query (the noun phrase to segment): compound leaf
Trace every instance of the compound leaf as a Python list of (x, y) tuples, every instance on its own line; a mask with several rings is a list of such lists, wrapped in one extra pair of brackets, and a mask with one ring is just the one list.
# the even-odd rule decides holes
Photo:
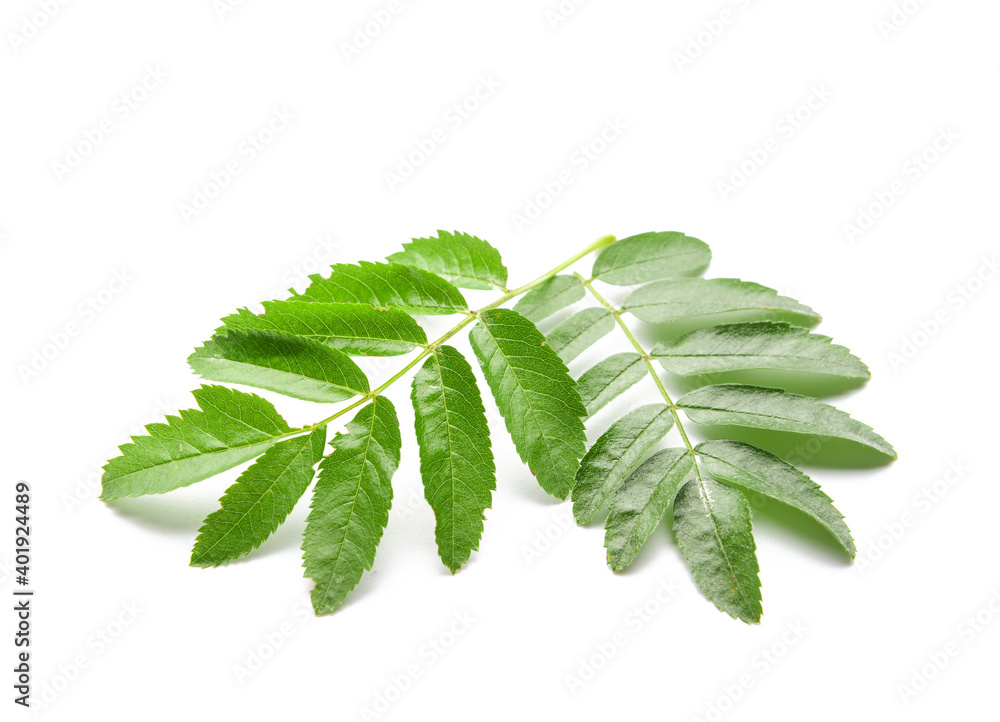
[(774, 290), (758, 284), (732, 279), (681, 278), (668, 281), (655, 282), (637, 288), (625, 300), (622, 308), (642, 320), (654, 323), (671, 323), (692, 318), (715, 317), (742, 312), (761, 320), (793, 320), (799, 325), (813, 326), (822, 319), (810, 308), (790, 298), (781, 296)]
[(642, 546), (655, 529), (683, 483), (688, 479), (693, 468), (692, 456), (686, 449), (673, 448), (660, 451), (650, 457), (631, 473), (609, 503), (610, 510), (605, 527), (605, 544), (608, 562), (614, 571), (620, 571), (632, 563)]
[(398, 309), (378, 309), (366, 304), (286, 301), (264, 301), (264, 314), (256, 315), (244, 308), (222, 320), (224, 325), (218, 334), (230, 329), (270, 331), (313, 339), (352, 355), (386, 356), (404, 354), (428, 342), (425, 333), (412, 317)]
[(586, 292), (580, 279), (574, 276), (566, 275), (557, 275), (528, 291), (514, 306), (513, 310), (535, 323), (539, 322), (568, 306), (585, 298)]
[(568, 363), (612, 330), (615, 325), (614, 319), (609, 311), (603, 308), (589, 308), (580, 311), (564, 321), (546, 335), (549, 346), (557, 353), (564, 362)]
[(201, 481), (259, 456), (293, 431), (270, 403), (261, 397), (221, 386), (205, 385), (193, 392), (198, 408), (181, 411), (178, 416), (166, 416), (166, 423), (156, 423), (145, 426), (148, 436), (132, 437), (132, 441), (119, 447), (121, 455), (110, 460), (104, 467), (101, 498), (107, 500), (168, 492)]
[(679, 547), (703, 593), (723, 611), (747, 623), (759, 623), (762, 612), (759, 573), (749, 502), (741, 492), (710, 479), (697, 477), (684, 484), (674, 500), (674, 531)]
[(505, 288), (508, 273), (497, 250), (486, 241), (466, 233), (439, 231), (437, 237), (417, 238), (403, 245), (404, 250), (388, 256), (389, 261), (410, 265), (438, 274), (448, 279), (456, 286), (473, 289)]
[(415, 413), (415, 425), (420, 454), (420, 467), (426, 497), (436, 516), (436, 540), (441, 560), (454, 573), (469, 560), (472, 551), (477, 550), (483, 530), (484, 510), (490, 507), (495, 486), (495, 469), (485, 411), (472, 368), (459, 351), (449, 346), (439, 346), (414, 377), (411, 396)]
[(196, 373), (209, 380), (220, 382), (241, 384), (276, 392), (299, 399), (323, 403), (337, 402), (369, 392), (368, 380), (359, 367), (342, 351), (313, 339), (265, 331), (245, 331), (233, 329), (216, 336), (197, 349), (188, 359), (188, 363)]
[(470, 342), (518, 452), (545, 491), (561, 499), (566, 498), (572, 488), (576, 472), (585, 447), (585, 431), (581, 419), (587, 413), (564, 364), (529, 320), (512, 310), (496, 309), (479, 314), (480, 323), (470, 331)]
[(201, 567), (219, 566), (243, 557), (261, 545), (285, 520), (314, 477), (314, 467), (322, 458), (326, 440), (326, 426), (319, 426), (310, 433), (275, 444), (241, 475), (220, 500), (221, 508), (208, 516), (200, 530), (192, 552), (191, 565)]
[(707, 425), (731, 425), (839, 438), (855, 442), (876, 450), (892, 458), (897, 456), (890, 444), (870, 427), (852, 418), (846, 413), (811, 397), (785, 392), (778, 389), (740, 384), (722, 384), (699, 388), (683, 396), (676, 402), (694, 422)]
[(629, 471), (650, 448), (664, 437), (674, 423), (673, 417), (668, 407), (662, 404), (652, 404), (637, 408), (616, 421), (590, 448), (581, 462), (572, 495), (574, 516), (580, 524), (588, 522), (618, 489), (627, 476)]
[(805, 329), (784, 323), (756, 322), (723, 325), (699, 329), (666, 343), (658, 344), (651, 352), (669, 372), (685, 376), (743, 370), (769, 369), (811, 372), (853, 379), (867, 379), (871, 377), (868, 367), (844, 347), (832, 344), (832, 339), (823, 335), (810, 333)]
[(842, 515), (835, 507), (832, 501), (814, 481), (793, 466), (766, 451), (742, 442), (731, 440), (720, 440), (701, 443), (696, 449), (703, 461), (703, 468), (718, 481), (754, 491), (800, 510), (812, 517), (829, 530), (852, 557), (856, 555), (855, 543)]
[(652, 232), (641, 234), (620, 240), (603, 249), (595, 260), (592, 274), (594, 278), (613, 285), (632, 285), (665, 278), (698, 275), (707, 268), (711, 259), (711, 251), (706, 243), (678, 232)]
[(396, 308), (412, 314), (448, 314), (468, 310), (468, 305), (461, 293), (455, 286), (437, 275), (414, 266), (397, 263), (380, 263), (362, 262), (357, 265), (347, 264), (334, 264), (329, 278), (316, 275), (310, 276), (311, 285), (301, 294), (295, 296), (290, 300), (314, 302), (368, 304), (379, 308)]
[(613, 355), (591, 367), (577, 380), (577, 389), (590, 417), (647, 375), (648, 369), (643, 359), (638, 354), (627, 352)]
[(333, 450), (322, 459), (303, 539), (305, 576), (316, 581), (311, 596), (316, 614), (328, 613), (339, 606), (361, 578), (363, 572), (372, 568), (377, 547), (387, 522), (392, 498), (391, 479), (399, 463), (401, 444), (398, 419), (393, 405), (385, 397), (379, 396), (360, 410), (351, 422), (346, 425), (346, 432), (337, 434), (331, 443)]

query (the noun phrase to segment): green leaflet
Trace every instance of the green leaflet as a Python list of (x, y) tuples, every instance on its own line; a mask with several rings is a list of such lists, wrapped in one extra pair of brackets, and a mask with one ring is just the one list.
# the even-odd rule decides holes
[(761, 320), (790, 320), (800, 325), (813, 326), (822, 319), (810, 308), (792, 299), (779, 295), (774, 290), (758, 284), (732, 279), (681, 278), (668, 281), (654, 282), (638, 288), (626, 298), (622, 308), (644, 321), (655, 323), (670, 323), (691, 318), (711, 317), (740, 312), (749, 313)]
[(392, 498), (391, 479), (399, 463), (401, 444), (398, 420), (393, 405), (385, 397), (379, 396), (360, 410), (347, 427), (346, 433), (337, 434), (331, 444), (333, 450), (321, 462), (303, 540), (305, 576), (316, 581), (311, 596), (316, 614), (328, 613), (339, 606), (361, 578), (363, 572), (372, 568), (377, 547), (387, 522)]
[(310, 433), (275, 444), (241, 475), (220, 500), (221, 508), (208, 516), (201, 528), (192, 552), (191, 565), (202, 567), (219, 566), (243, 557), (261, 545), (285, 520), (314, 477), (314, 467), (322, 458), (326, 440), (326, 426), (319, 426)]
[(549, 345), (560, 357), (567, 364), (601, 338), (609, 333), (616, 325), (610, 312), (603, 308), (589, 308), (580, 311), (561, 323), (546, 336)]
[(220, 386), (206, 385), (192, 392), (199, 408), (181, 411), (179, 416), (166, 416), (166, 422), (146, 425), (148, 436), (132, 437), (132, 442), (120, 446), (121, 455), (110, 460), (104, 467), (101, 498), (105, 500), (163, 493), (198, 482), (257, 457), (293, 431), (269, 402), (257, 396)]
[(404, 354), (428, 342), (421, 327), (406, 313), (397, 309), (377, 309), (367, 304), (335, 303), (307, 303), (291, 301), (264, 301), (264, 314), (256, 315), (245, 309), (224, 318), (221, 333), (230, 329), (271, 331), (314, 339), (352, 355), (386, 356)]
[(459, 351), (449, 346), (439, 346), (413, 378), (411, 397), (415, 414), (415, 425), (420, 454), (420, 468), (426, 497), (436, 516), (436, 539), (441, 560), (454, 573), (469, 560), (472, 551), (477, 550), (483, 530), (484, 512), (491, 504), (495, 481), (495, 469), (485, 411), (472, 368)]
[(586, 410), (579, 398), (574, 383), (562, 361), (546, 344), (545, 339), (529, 320), (511, 310), (497, 309), (480, 313), (479, 322), (470, 332), (470, 342), (518, 452), (545, 491), (561, 499), (566, 498), (572, 488), (579, 460), (584, 454), (585, 433), (581, 417), (586, 416)]
[(758, 623), (762, 613), (758, 562), (756, 558), (749, 502), (741, 492), (709, 479), (694, 478), (683, 485), (674, 501), (674, 531), (679, 547), (703, 593), (723, 611), (747, 623)]
[(628, 352), (616, 354), (596, 364), (585, 372), (577, 381), (577, 389), (583, 402), (587, 409), (588, 416), (591, 416), (647, 375), (647, 366), (638, 354)]
[(807, 476), (791, 465), (766, 451), (742, 442), (729, 440), (708, 441), (697, 446), (696, 450), (703, 460), (703, 468), (713, 477), (719, 481), (754, 491), (798, 509), (809, 515), (829, 530), (852, 557), (856, 556), (856, 547), (849, 529), (830, 498)]
[(621, 571), (632, 563), (642, 546), (659, 524), (667, 508), (674, 499), (682, 484), (691, 477), (693, 459), (686, 449), (672, 448), (657, 452), (630, 474), (618, 492), (611, 500), (609, 513), (605, 527), (605, 544), (608, 562), (614, 571)]
[(396, 308), (411, 314), (448, 314), (468, 310), (468, 305), (459, 290), (450, 283), (434, 274), (414, 266), (395, 263), (378, 263), (362, 262), (358, 265), (344, 264), (333, 264), (331, 275), (326, 278), (316, 275), (310, 276), (311, 284), (302, 294), (294, 296), (291, 300), (300, 301), (337, 303), (341, 302), (367, 304), (380, 308)]
[(731, 425), (832, 437), (853, 441), (876, 450), (892, 458), (897, 456), (891, 445), (868, 426), (852, 418), (846, 413), (813, 398), (764, 387), (735, 384), (723, 384), (699, 388), (683, 396), (676, 402), (694, 422), (707, 425)]
[(674, 423), (673, 417), (668, 407), (662, 404), (652, 404), (637, 408), (616, 421), (590, 448), (581, 462), (572, 493), (574, 517), (581, 524), (588, 522), (620, 487), (629, 471), (650, 448), (664, 437)]
[(486, 241), (465, 233), (438, 231), (437, 237), (417, 238), (403, 246), (404, 250), (390, 255), (387, 260), (417, 267), (443, 276), (459, 287), (474, 289), (490, 289), (494, 287), (504, 289), (508, 274), (498, 251)]
[(369, 387), (368, 381), (361, 369), (343, 352), (313, 339), (265, 331), (245, 331), (232, 329), (209, 340), (188, 358), (188, 362), (194, 371), (206, 379), (219, 382), (243, 384), (284, 394), (295, 398), (322, 403), (332, 403), (368, 393)]
[(711, 252), (707, 244), (678, 232), (645, 233), (620, 240), (601, 250), (594, 263), (593, 277), (609, 284), (618, 285), (632, 285), (672, 277), (698, 275), (707, 268), (711, 259)]
[(686, 376), (741, 370), (762, 369), (790, 370), (825, 374), (853, 379), (869, 379), (869, 368), (845, 348), (831, 343), (832, 339), (785, 323), (758, 322), (715, 326), (696, 330), (672, 341), (658, 344), (651, 352), (669, 372)]
[(585, 298), (586, 292), (580, 279), (574, 276), (566, 275), (557, 275), (528, 291), (515, 305), (512, 309), (534, 323), (539, 322), (568, 306)]

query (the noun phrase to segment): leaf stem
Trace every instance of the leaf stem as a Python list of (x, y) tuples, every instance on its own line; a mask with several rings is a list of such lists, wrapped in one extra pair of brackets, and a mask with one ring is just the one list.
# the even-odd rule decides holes
[(692, 444), (684, 427), (677, 407), (665, 387), (653, 364), (652, 357), (639, 342), (622, 318), (622, 311), (616, 308), (599, 292), (593, 287), (593, 279), (586, 279), (578, 273), (574, 274), (595, 299), (611, 313), (622, 330), (645, 363), (649, 372), (674, 419), (675, 424), (689, 453), (693, 458), (696, 471), (700, 479), (700, 470), (697, 463), (697, 457)]
[(601, 237), (573, 256), (534, 280), (524, 285), (506, 292), (493, 302), (475, 311), (470, 311), (464, 319), (436, 340), (424, 346), (421, 352), (395, 374), (377, 388), (326, 418), (311, 425), (296, 430), (288, 436), (311, 431), (336, 419), (379, 395), (401, 378), (436, 350), (441, 345), (478, 318), (479, 314), (495, 308), (543, 283), (591, 253), (615, 242), (616, 237), (611, 234)]

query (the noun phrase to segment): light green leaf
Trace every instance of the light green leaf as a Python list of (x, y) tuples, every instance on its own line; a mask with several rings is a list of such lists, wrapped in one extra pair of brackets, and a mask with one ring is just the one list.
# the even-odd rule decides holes
[(676, 402), (694, 422), (707, 425), (732, 425), (846, 439), (874, 449), (892, 458), (897, 456), (891, 445), (868, 426), (851, 418), (849, 414), (810, 397), (764, 387), (736, 384), (723, 384), (699, 388), (683, 396)]
[(766, 451), (742, 442), (730, 440), (719, 440), (702, 443), (695, 449), (703, 460), (702, 467), (713, 477), (719, 481), (754, 491), (800, 510), (809, 515), (829, 530), (853, 558), (856, 554), (855, 543), (842, 515), (835, 507), (832, 501), (814, 481), (793, 466)]
[(390, 255), (388, 260), (398, 263), (410, 265), (438, 274), (450, 280), (454, 285), (464, 288), (478, 289), (505, 288), (508, 273), (497, 250), (486, 241), (465, 233), (438, 231), (437, 237), (417, 238), (403, 246), (404, 250)]
[(613, 355), (591, 367), (577, 380), (577, 389), (589, 415), (593, 415), (615, 398), (646, 376), (648, 368), (642, 358), (637, 354), (628, 352)]
[(564, 364), (546, 343), (544, 337), (529, 320), (511, 310), (495, 309), (479, 314), (480, 323), (470, 331), (470, 341), (520, 457), (529, 467), (544, 490), (561, 499), (566, 498), (573, 486), (576, 471), (585, 448), (585, 433), (581, 417), (586, 416), (586, 411)]
[(132, 437), (132, 442), (119, 447), (122, 455), (111, 459), (104, 467), (101, 498), (107, 500), (168, 492), (203, 480), (257, 457), (293, 431), (269, 402), (258, 396), (219, 386), (206, 385), (192, 392), (199, 408), (181, 411), (179, 416), (166, 416), (166, 422), (146, 425), (147, 436)]
[(566, 275), (557, 275), (528, 291), (514, 306), (513, 310), (535, 323), (539, 322), (566, 307), (583, 299), (587, 295), (580, 279), (574, 276)]
[(614, 328), (615, 322), (610, 312), (603, 308), (589, 308), (580, 311), (561, 323), (546, 336), (549, 345), (560, 357), (567, 364)]
[(415, 424), (420, 453), (420, 467), (426, 497), (436, 516), (436, 537), (440, 558), (453, 573), (469, 560), (472, 551), (477, 550), (483, 532), (484, 510), (490, 507), (495, 483), (495, 469), (485, 411), (472, 368), (458, 350), (446, 345), (437, 348), (414, 377), (411, 396), (415, 413)]
[(789, 320), (801, 325), (812, 326), (822, 319), (810, 308), (790, 298), (778, 295), (774, 290), (758, 284), (732, 279), (683, 278), (651, 283), (636, 289), (625, 300), (623, 308), (642, 320), (654, 323), (670, 323), (692, 318), (721, 317), (736, 313), (750, 315), (759, 320)]
[(667, 343), (658, 344), (651, 352), (669, 372), (685, 376), (742, 370), (769, 369), (811, 372), (853, 379), (869, 379), (869, 368), (845, 348), (831, 343), (832, 339), (823, 335), (809, 333), (806, 329), (783, 323), (758, 322), (723, 325), (699, 329)]
[(311, 285), (302, 293), (289, 300), (313, 302), (369, 304), (378, 308), (396, 308), (412, 314), (448, 314), (468, 310), (468, 305), (459, 290), (449, 282), (434, 274), (414, 266), (395, 263), (378, 263), (362, 262), (358, 265), (344, 264), (333, 264), (331, 275), (326, 278), (316, 275), (310, 276)]
[(616, 421), (591, 447), (581, 462), (572, 495), (574, 516), (580, 524), (588, 522), (618, 489), (627, 476), (629, 471), (650, 448), (664, 437), (674, 423), (673, 417), (668, 407), (662, 404), (652, 404), (637, 408)]
[(220, 500), (221, 508), (207, 516), (192, 551), (191, 566), (212, 567), (228, 563), (246, 555), (261, 545), (285, 520), (314, 477), (314, 467), (322, 458), (326, 440), (326, 426), (319, 426), (310, 433), (275, 444), (241, 475)]
[(605, 544), (608, 562), (614, 571), (621, 571), (632, 563), (641, 548), (660, 522), (667, 508), (674, 499), (685, 480), (689, 478), (693, 467), (692, 456), (684, 449), (672, 448), (660, 451), (653, 455), (630, 474), (616, 494), (611, 498), (609, 515), (606, 522)]
[(391, 479), (399, 463), (401, 444), (398, 420), (394, 407), (385, 397), (377, 396), (346, 425), (346, 433), (337, 434), (331, 444), (334, 450), (322, 460), (303, 539), (305, 576), (316, 581), (311, 596), (316, 614), (330, 613), (343, 602), (349, 592), (356, 586), (364, 571), (372, 569), (377, 547), (387, 523), (392, 499)]
[(197, 349), (188, 359), (188, 363), (196, 373), (212, 381), (242, 384), (277, 392), (299, 399), (324, 403), (331, 403), (368, 393), (370, 384), (361, 370), (344, 352), (313, 339), (265, 331), (244, 331), (233, 329), (216, 336)]
[(609, 284), (618, 285), (632, 285), (665, 278), (698, 275), (707, 268), (711, 259), (711, 251), (706, 243), (678, 232), (649, 232), (620, 240), (603, 249), (596, 258), (593, 270), (593, 277)]
[(263, 302), (264, 313), (256, 316), (245, 308), (223, 319), (224, 326), (218, 333), (231, 329), (271, 331), (314, 339), (352, 355), (386, 356), (403, 354), (427, 343), (426, 335), (410, 315), (397, 309), (378, 309), (366, 304), (277, 301)]
[(762, 612), (759, 573), (752, 530), (751, 511), (748, 501), (741, 492), (709, 479), (694, 478), (683, 486), (674, 500), (674, 531), (679, 547), (703, 593), (721, 610), (747, 623), (759, 623)]

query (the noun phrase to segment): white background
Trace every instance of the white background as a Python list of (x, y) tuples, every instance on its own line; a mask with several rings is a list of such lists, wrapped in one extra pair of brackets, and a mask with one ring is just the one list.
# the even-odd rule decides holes
[[(34, 484), (35, 695), (55, 698), (41, 716), (53, 719), (293, 718), (363, 719), (380, 694), (395, 700), (378, 719), (639, 718), (700, 719), (940, 719), (991, 708), (999, 627), (987, 605), (1000, 588), (996, 564), (995, 377), (996, 292), (989, 263), (996, 251), (999, 6), (985, 1), (907, 3), (895, 25), (892, 2), (584, 2), (554, 22), (555, 2), (402, 1), (389, 23), (348, 59), (343, 49), (388, 2), (245, 2), (221, 15), (211, 0), (158, 4), (106, 0), (63, 4), (8, 0), (1, 11), (0, 286), (4, 302), (2, 591), (9, 596), (14, 480)], [(806, 467), (845, 512), (861, 553), (852, 566), (819, 529), (765, 507), (754, 513), (766, 615), (752, 628), (721, 614), (698, 591), (663, 524), (628, 573), (614, 576), (605, 565), (600, 526), (572, 527), (569, 504), (547, 498), (517, 458), (491, 407), (499, 480), (479, 554), (453, 578), (435, 556), (432, 514), (422, 499), (406, 382), (391, 390), (406, 432), (393, 512), (375, 565), (340, 612), (312, 618), (297, 547), (308, 502), (248, 561), (213, 571), (186, 566), (195, 531), (239, 470), (168, 495), (103, 504), (95, 472), (130, 432), (192, 402), (186, 357), (232, 309), (275, 296), (323, 263), (378, 259), (438, 227), (475, 232), (501, 248), (514, 285), (529, 280), (601, 235), (677, 229), (707, 241), (715, 253), (709, 275), (758, 281), (796, 297), (825, 314), (819, 330), (853, 349), (874, 371), (868, 387), (832, 400), (893, 441), (901, 459), (884, 468)], [(181, 208), (234, 158), (243, 170), (201, 213), (184, 218)], [(404, 182), (391, 188), (385, 175), (440, 126), (447, 136)], [(295, 118), (252, 163), (237, 149), (278, 110)], [(907, 705), (899, 690), (950, 643), (954, 656)], [(616, 632), (627, 641), (580, 690), (568, 683)], [(564, 169), (573, 182), (526, 225), (515, 220)], [(104, 118), (109, 131), (75, 169), (56, 167)], [(651, 397), (649, 383), (593, 419), (591, 439), (624, 410)], [(578, 153), (610, 120), (625, 127), (585, 168)], [(79, 331), (33, 376), (21, 371), (72, 323)], [(11, 710), (13, 646), (3, 632), (4, 716)], [(278, 401), (291, 424), (319, 418), (309, 405)], [(732, 193), (719, 188), (745, 160), (750, 179)], [(846, 229), (872, 203), (879, 218), (858, 235)], [(271, 657), (241, 684), (237, 671), (254, 653)], [(608, 346), (573, 363), (576, 374), (622, 341), (611, 335)], [(367, 369), (384, 379), (404, 362), (397, 359)], [(499, 86), (471, 101), (481, 77)], [(478, 105), (457, 124), (453, 105)], [(125, 113), (119, 95), (145, 96)], [(662, 583), (675, 590), (667, 603), (656, 601)], [(633, 610), (646, 604), (654, 612), (639, 624)], [(979, 632), (962, 621), (979, 613)]]

